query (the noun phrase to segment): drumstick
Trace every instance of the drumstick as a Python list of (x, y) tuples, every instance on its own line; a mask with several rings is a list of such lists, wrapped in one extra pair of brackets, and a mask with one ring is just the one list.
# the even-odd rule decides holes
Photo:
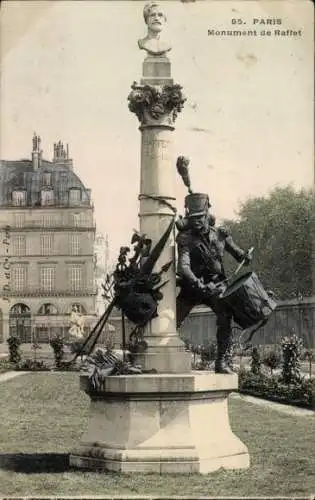
[[(239, 273), (239, 272), (242, 268), (245, 262), (246, 258), (245, 257), (237, 267), (230, 277), (226, 278), (223, 280), (215, 284), (215, 287), (218, 287), (224, 284), (228, 284), (231, 279)], [(250, 256), (251, 256), (254, 250), (254, 247), (252, 247), (248, 250), (247, 255)]]
[[(238, 266), (232, 275), (229, 279), (230, 279), (236, 275), (242, 268), (246, 260), (246, 258), (244, 258)], [(252, 254), (254, 250), (254, 247), (252, 247), (248, 250), (247, 255), (250, 257)]]

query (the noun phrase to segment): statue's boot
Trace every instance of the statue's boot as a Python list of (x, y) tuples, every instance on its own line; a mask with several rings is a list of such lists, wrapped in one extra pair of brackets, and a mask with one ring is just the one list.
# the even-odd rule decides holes
[(232, 312), (228, 309), (224, 307), (219, 302), (216, 304), (217, 324), (217, 353), (215, 363), (215, 373), (222, 374), (230, 374), (234, 373), (230, 365), (228, 357), (231, 344), (232, 334), (231, 328)]
[(234, 373), (232, 369), (231, 363), (231, 359), (229, 359), (229, 350), (231, 343), (231, 336), (230, 329), (228, 328), (223, 330), (218, 331), (217, 342), (217, 354), (215, 362), (215, 373), (226, 374), (232, 374)]
[(222, 374), (231, 374), (235, 373), (233, 371), (228, 364), (224, 361), (224, 358), (221, 354), (219, 357), (218, 355), (215, 361), (215, 373)]

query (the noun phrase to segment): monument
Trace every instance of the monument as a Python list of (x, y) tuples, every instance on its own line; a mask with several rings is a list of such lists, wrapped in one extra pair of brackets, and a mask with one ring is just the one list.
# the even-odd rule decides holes
[[(246, 446), (232, 432), (229, 422), (227, 402), (229, 393), (237, 389), (237, 375), (191, 371), (191, 355), (185, 349), (176, 329), (176, 287), (174, 231), (170, 231), (175, 214), (175, 174), (172, 138), (178, 113), (182, 110), (185, 100), (181, 86), (173, 82), (171, 74), (171, 64), (167, 54), (172, 48), (163, 39), (163, 27), (167, 18), (163, 10), (158, 4), (152, 3), (144, 7), (144, 18), (148, 28), (148, 35), (138, 42), (139, 48), (147, 53), (143, 63), (142, 79), (139, 84), (134, 82), (128, 98), (130, 111), (137, 115), (141, 137), (140, 210), (140, 233), (157, 246), (162, 234), (168, 236), (154, 265), (154, 271), (165, 270), (163, 293), (159, 296), (157, 313), (144, 328), (143, 337), (146, 348), (136, 353), (136, 364), (142, 366), (142, 373), (113, 375), (105, 377), (96, 384), (92, 384), (88, 375), (83, 373), (80, 377), (81, 389), (89, 395), (91, 403), (88, 427), (79, 445), (70, 455), (70, 464), (78, 468), (129, 472), (183, 473), (206, 473), (221, 468), (248, 468), (249, 456)], [(126, 256), (126, 248), (122, 247), (122, 256)]]

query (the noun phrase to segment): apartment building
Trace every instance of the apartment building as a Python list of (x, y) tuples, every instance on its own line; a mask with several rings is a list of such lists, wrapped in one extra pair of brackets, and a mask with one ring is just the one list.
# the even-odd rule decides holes
[(57, 334), (67, 337), (70, 325), (71, 312), (74, 308), (84, 316), (86, 330), (96, 321), (95, 310), (96, 289), (94, 271), (94, 249), (95, 227), (91, 192), (84, 185), (73, 169), (73, 162), (69, 155), (69, 149), (60, 142), (54, 144), (54, 155), (52, 161), (43, 159), (40, 137), (34, 134), (32, 149), (32, 158), (14, 161), (0, 161), (0, 257), (1, 261), (0, 278), (0, 341), (5, 342), (9, 335), (16, 335), (24, 342), (47, 342), (53, 336)]

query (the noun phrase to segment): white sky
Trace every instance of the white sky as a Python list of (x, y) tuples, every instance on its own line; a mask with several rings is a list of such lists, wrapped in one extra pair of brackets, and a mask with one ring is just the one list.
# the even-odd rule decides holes
[[(250, 196), (265, 194), (276, 185), (312, 186), (314, 172), (313, 65), (313, 8), (311, 2), (301, 1), (244, 2), (211, 0), (187, 4), (176, 1), (163, 1), (168, 16), (167, 35), (173, 46), (170, 56), (174, 81), (182, 84), (188, 100), (177, 120), (174, 135), (175, 155), (183, 154), (191, 158), (191, 177), (194, 190), (209, 192), (217, 218), (233, 217), (239, 202)], [(2, 57), (0, 158), (17, 159), (30, 157), (33, 131), (41, 136), (45, 159), (52, 159), (53, 143), (59, 139), (69, 144), (75, 170), (92, 193), (98, 230), (109, 235), (111, 258), (115, 259), (118, 247), (129, 242), (133, 227), (137, 227), (138, 200), (140, 177), (140, 135), (137, 118), (128, 111), (127, 98), (133, 80), (140, 81), (144, 52), (138, 49), (137, 40), (147, 32), (142, 17), (143, 2), (60, 1), (54, 2), (29, 1), (15, 2), (11, 0), (2, 6), (1, 44)], [(208, 29), (232, 29), (231, 17), (242, 17), (250, 29), (252, 17), (282, 17), (282, 29), (303, 29), (302, 37), (213, 38), (207, 35)], [(186, 190), (178, 176), (178, 208), (182, 208)]]

